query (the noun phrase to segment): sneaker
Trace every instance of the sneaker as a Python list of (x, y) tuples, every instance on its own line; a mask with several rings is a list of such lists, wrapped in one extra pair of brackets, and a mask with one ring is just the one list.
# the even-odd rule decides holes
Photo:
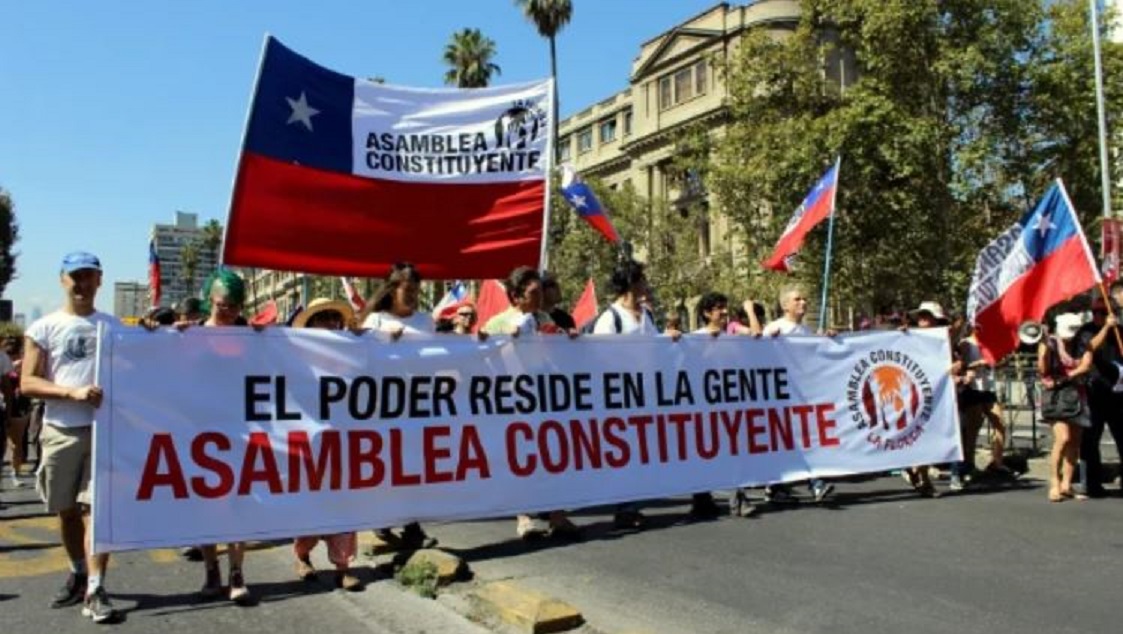
[(363, 589), (362, 581), (348, 570), (337, 571), (335, 577), (335, 584), (337, 588), (350, 592), (356, 592)]
[(419, 523), (413, 522), (405, 526), (402, 531), (400, 540), (404, 548), (414, 550), (432, 548), (438, 544), (438, 540), (429, 536), (424, 532)]
[(193, 561), (197, 562), (203, 560), (203, 555), (201, 549), (196, 546), (190, 546), (179, 549), (179, 556), (188, 561)]
[(377, 529), (373, 531), (374, 535), (389, 548), (396, 550), (404, 547), (403, 540), (389, 528), (384, 528), (382, 529)]
[(704, 520), (715, 519), (723, 513), (710, 494), (697, 495), (693, 500), (689, 515), (692, 519), (699, 520)]
[(19, 478), (19, 476), (13, 473), (10, 478), (10, 485), (12, 489), (18, 489), (22, 488), (26, 486), (24, 482)]
[(303, 581), (311, 581), (315, 579), (316, 575), (316, 571), (309, 558), (305, 557), (303, 558), (298, 558), (295, 565), (295, 570), (297, 578)]
[(950, 477), (949, 484), (949, 489), (952, 491), (963, 491), (965, 487), (963, 480), (958, 474), (954, 474)]
[(817, 482), (811, 486), (811, 490), (815, 503), (820, 503), (833, 493), (834, 489), (834, 485), (826, 482)]
[(105, 588), (99, 586), (94, 592), (86, 596), (82, 610), (83, 616), (89, 617), (95, 623), (104, 623), (115, 619), (117, 615), (107, 595)]
[(527, 515), (519, 515), (517, 521), (516, 533), (522, 540), (532, 540), (546, 536), (550, 527), (547, 522)]
[(773, 486), (765, 487), (764, 492), (765, 501), (771, 503), (794, 503), (798, 501), (787, 486), (783, 485), (775, 485)]
[(205, 581), (204, 586), (200, 589), (199, 594), (205, 599), (212, 599), (221, 595), (222, 591), (222, 581), (220, 569), (217, 564), (213, 567), (207, 567), (205, 574)]
[(229, 575), (229, 599), (236, 604), (240, 606), (244, 606), (249, 605), (252, 601), (252, 595), (246, 586), (242, 572), (238, 569), (233, 569)]
[(739, 488), (730, 499), (729, 504), (730, 515), (734, 517), (738, 517), (745, 518), (756, 514), (757, 508), (749, 499), (746, 493)]
[(51, 608), (61, 608), (76, 605), (82, 601), (86, 593), (88, 578), (88, 574), (72, 573), (69, 574), (64, 585), (56, 593), (52, 599)]

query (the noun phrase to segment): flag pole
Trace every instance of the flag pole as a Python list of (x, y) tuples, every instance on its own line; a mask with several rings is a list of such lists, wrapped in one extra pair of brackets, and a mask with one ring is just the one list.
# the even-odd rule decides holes
[(553, 77), (549, 81), (550, 108), (549, 123), (546, 142), (547, 146), (546, 153), (543, 223), (540, 252), (539, 269), (544, 272), (548, 270), (549, 262), (549, 255), (548, 251), (550, 235), (549, 230), (551, 221), (552, 203), (552, 187), (553, 171), (555, 163), (554, 158), (555, 149), (553, 140), (559, 125), (554, 116), (556, 109), (554, 81)]
[(1094, 55), (1095, 93), (1097, 107), (1101, 172), (1101, 180), (1103, 215), (1104, 219), (1111, 217), (1110, 179), (1109, 168), (1106, 123), (1099, 26), (1099, 14), (1097, 4), (1098, 0), (1089, 0), (1091, 15), (1091, 25)]
[(830, 274), (833, 251), (833, 238), (836, 210), (836, 200), (841, 157), (836, 158), (835, 172), (836, 185), (832, 191), (831, 210), (828, 222), (828, 233), (824, 268), (819, 320), (819, 331), (824, 331), (826, 327), (827, 306)]

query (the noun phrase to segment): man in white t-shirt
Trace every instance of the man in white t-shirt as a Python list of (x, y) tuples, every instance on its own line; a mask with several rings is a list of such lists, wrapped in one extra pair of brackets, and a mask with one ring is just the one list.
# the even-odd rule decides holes
[[(763, 336), (803, 336), (815, 334), (803, 322), (807, 311), (808, 301), (802, 288), (795, 286), (789, 286), (781, 290), (779, 297), (782, 315), (764, 327)], [(820, 502), (833, 492), (834, 486), (818, 478), (809, 481), (809, 487), (815, 501)], [(766, 499), (770, 501), (787, 501), (791, 499), (791, 493), (787, 485), (774, 485), (765, 488)]]
[(53, 599), (52, 607), (70, 606), (84, 600), (83, 614), (98, 623), (114, 621), (116, 614), (101, 583), (108, 564), (108, 553), (87, 557), (88, 524), (84, 521), (92, 501), (90, 489), (92, 430), (95, 409), (102, 403), (102, 391), (95, 383), (98, 325), (112, 327), (119, 323), (114, 317), (96, 310), (94, 304), (102, 279), (101, 264), (96, 256), (84, 252), (74, 252), (64, 256), (59, 279), (65, 294), (65, 302), (62, 308), (34, 322), (25, 333), (24, 361), (21, 376), (21, 388), (25, 396), (45, 400), (43, 427), (40, 438), (42, 455), (37, 476), (37, 489), (49, 512), (59, 514), (62, 541), (70, 561), (71, 571), (66, 583)]

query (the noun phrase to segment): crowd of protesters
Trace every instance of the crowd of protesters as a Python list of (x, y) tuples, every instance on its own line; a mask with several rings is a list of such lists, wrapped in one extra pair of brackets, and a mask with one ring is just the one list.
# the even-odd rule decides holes
[[(94, 378), (98, 326), (116, 327), (117, 319), (96, 310), (94, 303), (102, 276), (100, 261), (90, 253), (74, 252), (63, 258), (60, 274), (65, 306), (29, 326), (22, 347), (18, 339), (5, 342), (6, 354), (0, 353), (0, 387), (6, 443), (11, 445), (11, 487), (23, 487), (28, 446), (38, 445), (35, 485), (49, 513), (58, 514), (62, 542), (70, 563), (70, 574), (51, 602), (52, 608), (82, 604), (82, 613), (96, 622), (112, 622), (116, 615), (104, 586), (110, 557), (88, 553), (92, 422), (103, 395)], [(420, 308), (421, 275), (411, 264), (397, 263), (363, 310), (356, 313), (346, 301), (315, 299), (291, 318), (291, 327), (384, 332), (392, 339), (434, 333), (467, 336), (609, 335), (682, 337), (681, 319), (658, 319), (642, 263), (623, 261), (608, 282), (613, 301), (581, 330), (564, 307), (558, 282), (526, 266), (514, 270), (505, 282), (510, 307), (482, 324), (471, 300), (456, 302), (431, 315)], [(1099, 443), (1106, 425), (1123, 455), (1123, 338), (1108, 305), (1123, 306), (1123, 283), (1114, 284), (1110, 296), (1094, 301), (1089, 323), (1077, 312), (1058, 307), (1048, 328), (1023, 328), (1023, 345), (1035, 350), (1043, 397), (1042, 416), (1053, 427), (1048, 498), (1052, 502), (1105, 496)], [(855, 329), (949, 328), (954, 354), (949, 369), (957, 389), (965, 460), (949, 466), (948, 490), (959, 492), (983, 475), (1014, 479), (1004, 460), (1006, 431), (997, 393), (994, 369), (986, 362), (970, 329), (950, 317), (938, 303), (927, 301), (909, 313), (860, 320)], [(802, 289), (793, 285), (779, 293), (777, 317), (770, 322), (763, 302), (747, 300), (736, 306), (722, 293), (708, 292), (698, 301), (694, 336), (718, 337), (835, 336), (833, 331), (816, 333), (804, 323), (809, 304)], [(205, 283), (202, 299), (189, 299), (176, 309), (157, 308), (142, 321), (144, 327), (247, 327), (245, 283), (235, 272), (221, 268)], [(185, 555), (203, 560), (202, 596), (247, 604), (253, 601), (244, 570), (245, 543), (226, 543), (228, 567), (224, 586), (216, 544), (185, 549)], [(294, 537), (292, 545), (296, 576), (307, 580), (317, 576), (309, 554), (323, 540), (340, 589), (358, 591), (363, 584), (350, 568), (358, 546), (355, 532)], [(788, 483), (775, 483), (758, 494), (740, 489), (733, 491), (724, 510), (708, 490), (694, 494), (688, 517), (698, 520), (714, 518), (726, 512), (738, 518), (754, 514), (759, 503), (789, 503), (797, 497)], [(582, 532), (561, 510), (516, 518), (516, 534), (523, 538), (581, 539)], [(376, 529), (377, 537), (396, 549), (417, 549), (438, 543), (414, 522), (395, 532), (390, 526)], [(613, 522), (616, 529), (642, 530), (646, 523), (642, 501), (616, 505)], [(939, 497), (931, 465), (918, 465), (901, 473), (921, 497)], [(990, 461), (981, 471), (975, 467), (975, 449), (982, 426), (989, 428)], [(833, 495), (834, 484), (817, 479), (807, 482), (810, 500), (821, 502)]]

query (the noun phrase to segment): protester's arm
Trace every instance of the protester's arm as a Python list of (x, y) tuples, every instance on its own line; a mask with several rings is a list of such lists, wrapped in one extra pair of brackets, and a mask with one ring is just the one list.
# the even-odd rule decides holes
[(32, 339), (26, 337), (24, 351), (24, 362), (21, 375), (21, 389), (24, 395), (30, 398), (66, 400), (89, 403), (95, 407), (100, 405), (102, 394), (101, 389), (95, 385), (76, 387), (61, 386), (46, 379), (46, 373), (47, 353)]
[(743, 303), (743, 308), (747, 314), (749, 334), (759, 337), (763, 332), (763, 326), (758, 319), (754, 309), (756, 303), (752, 300), (745, 300)]
[(1081, 357), (1078, 366), (1068, 373), (1068, 378), (1072, 379), (1089, 373), (1093, 366), (1093, 355), (1091, 350), (1086, 350)]
[(1118, 320), (1114, 314), (1110, 314), (1105, 319), (1104, 326), (1092, 337), (1088, 343), (1088, 348), (1094, 352), (1104, 345), (1108, 341), (1109, 334), (1114, 327), (1118, 325)]

